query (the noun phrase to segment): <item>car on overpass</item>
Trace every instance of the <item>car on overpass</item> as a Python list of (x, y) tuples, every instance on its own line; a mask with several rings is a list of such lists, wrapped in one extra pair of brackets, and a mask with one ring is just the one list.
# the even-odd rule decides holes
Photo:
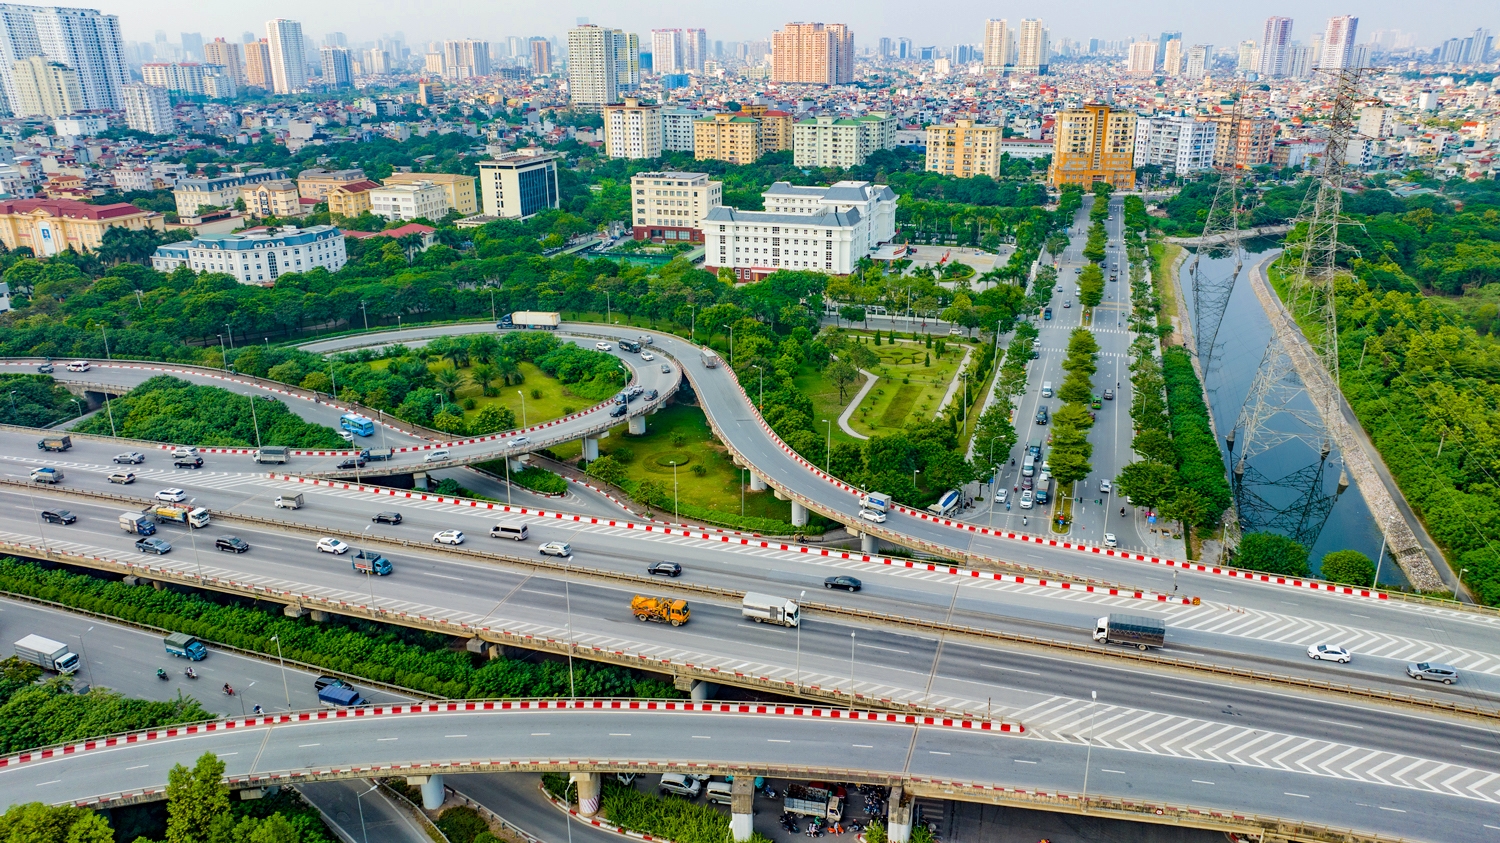
[(398, 524), (402, 523), (402, 516), (399, 512), (391, 511), (384, 511), (376, 514), (372, 519), (372, 523), (377, 523)]
[(682, 567), (679, 563), (664, 561), (659, 561), (648, 566), (647, 571), (648, 575), (662, 575), (670, 577), (678, 577), (682, 572)]
[(156, 499), (161, 501), (170, 503), (181, 502), (186, 499), (186, 492), (178, 488), (171, 488), (158, 491), (155, 495)]
[(859, 592), (862, 588), (862, 582), (858, 579), (854, 577), (845, 575), (837, 575), (826, 578), (824, 582), (825, 588), (830, 589), (839, 589), (851, 592)]
[(215, 549), (222, 551), (236, 553), (241, 553), (246, 552), (251, 548), (248, 543), (236, 536), (222, 536), (215, 539)]
[(547, 542), (539, 546), (539, 552), (543, 555), (566, 557), (571, 556), (571, 548), (569, 544), (565, 542)]
[(607, 352), (612, 351), (612, 344), (601, 341), (596, 343), (595, 349), (602, 352)]
[(151, 553), (157, 555), (163, 555), (171, 551), (172, 547), (169, 543), (162, 539), (153, 537), (145, 537), (135, 541), (135, 547), (138, 552), (147, 553)]
[(424, 462), (435, 462), (445, 460), (450, 457), (450, 452), (445, 449), (439, 449), (431, 452), (424, 457)]
[(328, 537), (324, 537), (319, 539), (316, 545), (317, 550), (321, 552), (332, 553), (336, 555), (341, 555), (347, 552), (351, 547), (344, 542), (336, 538)]
[(42, 520), (48, 523), (61, 524), (66, 525), (75, 523), (77, 519), (76, 515), (65, 509), (59, 510), (43, 510), (40, 514)]
[(884, 523), (887, 519), (887, 513), (866, 508), (861, 508), (857, 515), (861, 518), (876, 523)]

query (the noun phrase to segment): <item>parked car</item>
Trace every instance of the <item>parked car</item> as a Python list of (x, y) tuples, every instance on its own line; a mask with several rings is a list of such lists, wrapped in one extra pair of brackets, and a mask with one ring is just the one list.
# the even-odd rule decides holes
[(670, 577), (676, 577), (680, 575), (682, 571), (682, 567), (679, 563), (664, 561), (650, 564), (647, 569), (648, 575), (662, 575)]
[(236, 536), (222, 536), (215, 539), (215, 549), (223, 551), (237, 553), (242, 553), (247, 551), (251, 548), (248, 543)]
[(50, 523), (68, 525), (76, 522), (77, 518), (74, 514), (67, 510), (43, 510), (40, 514), (43, 521)]
[(539, 546), (538, 548), (542, 555), (565, 557), (571, 556), (571, 550), (570, 545), (565, 542), (548, 542)]
[(439, 449), (428, 453), (424, 459), (424, 462), (436, 462), (448, 459), (451, 453), (445, 449)]
[(1348, 663), (1352, 657), (1351, 652), (1342, 646), (1327, 644), (1310, 645), (1307, 651), (1309, 658), (1316, 660), (1327, 660), (1339, 663)]
[(379, 523), (398, 524), (402, 523), (402, 516), (399, 512), (389, 511), (377, 513), (372, 519), (372, 523)]
[(858, 579), (854, 577), (845, 575), (836, 575), (825, 579), (824, 584), (826, 589), (841, 589), (850, 592), (859, 592), (862, 588), (862, 582)]
[(118, 464), (140, 464), (145, 462), (145, 455), (139, 452), (129, 452), (115, 455), (112, 461)]
[(1427, 662), (1408, 664), (1406, 671), (1409, 677), (1419, 680), (1441, 681), (1445, 684), (1451, 685), (1458, 677), (1457, 669), (1449, 665)]
[(433, 536), (433, 541), (440, 544), (459, 545), (464, 542), (464, 536), (462, 532), (457, 530), (445, 530), (437, 533)]
[(695, 778), (675, 773), (663, 774), (659, 784), (659, 790), (662, 795), (676, 795), (694, 799), (698, 796), (701, 790), (701, 785)]
[(171, 545), (163, 539), (152, 537), (145, 537), (135, 541), (135, 547), (138, 552), (147, 553), (151, 553), (157, 555), (163, 555), (171, 551)]
[(350, 546), (338, 538), (324, 537), (319, 539), (316, 546), (318, 551), (337, 555), (341, 555), (349, 551)]
[(171, 488), (158, 491), (155, 495), (155, 499), (165, 502), (183, 502), (186, 498), (186, 494), (184, 490), (175, 488)]

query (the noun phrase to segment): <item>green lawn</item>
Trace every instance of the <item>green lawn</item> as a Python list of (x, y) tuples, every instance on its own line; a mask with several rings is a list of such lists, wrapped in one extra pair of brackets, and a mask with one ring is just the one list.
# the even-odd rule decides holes
[[(940, 358), (920, 341), (900, 340), (895, 344), (867, 345), (882, 361), (872, 371), (880, 378), (851, 418), (850, 425), (856, 430), (867, 435), (885, 434), (902, 429), (912, 421), (929, 419), (934, 415), (954, 376), (967, 344), (954, 342), (948, 345), (947, 353)], [(930, 366), (924, 364), (930, 354)]]
[[(574, 394), (564, 385), (528, 362), (518, 364), (525, 377), (524, 383), (510, 386), (497, 386), (498, 396), (484, 397), (480, 386), (468, 381), (469, 368), (459, 370), (466, 380), (466, 384), (455, 391), (456, 398), (461, 402), (468, 398), (475, 399), (475, 408), (464, 412), (466, 420), (471, 421), (486, 405), (495, 404), (510, 408), (515, 415), (517, 427), (525, 427), (552, 420), (595, 405), (597, 402)], [(533, 390), (539, 391), (540, 397), (533, 396)]]

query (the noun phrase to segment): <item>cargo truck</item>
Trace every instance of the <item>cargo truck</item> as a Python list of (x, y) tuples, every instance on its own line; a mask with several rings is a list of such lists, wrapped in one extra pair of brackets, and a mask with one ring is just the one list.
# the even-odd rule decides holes
[(166, 636), (163, 640), (166, 653), (179, 658), (187, 658), (193, 661), (202, 661), (208, 654), (206, 646), (198, 639), (191, 635), (183, 633), (174, 633)]
[(323, 707), (338, 708), (367, 705), (368, 701), (361, 696), (358, 691), (350, 687), (342, 685), (328, 685), (318, 691), (318, 700)]
[(888, 513), (890, 505), (890, 500), (889, 496), (883, 493), (875, 492), (870, 492), (863, 495), (860, 502), (860, 508), (884, 514)]
[(59, 452), (66, 451), (71, 448), (71, 438), (67, 435), (47, 435), (37, 442), (40, 450)]
[(561, 323), (560, 313), (556, 312), (514, 312), (500, 322), (497, 327), (538, 330), (557, 330)]
[(129, 512), (120, 514), (117, 522), (125, 532), (146, 536), (153, 535), (158, 531), (152, 518), (142, 513)]
[(393, 569), (392, 565), (388, 559), (373, 551), (359, 550), (352, 557), (352, 568), (357, 572), (383, 576), (391, 574)]
[(700, 351), (700, 361), (704, 367), (710, 369), (717, 368), (719, 364), (719, 356), (711, 349), (705, 348)]
[(276, 508), (300, 509), (305, 503), (303, 494), (299, 493), (294, 495), (281, 494), (276, 497), (273, 502)]
[(290, 448), (283, 446), (264, 446), (256, 450), (254, 461), (259, 464), (283, 464), (289, 462)]
[(842, 821), (842, 799), (830, 788), (807, 784), (792, 783), (788, 785), (784, 801), (784, 808), (786, 812), (825, 819), (834, 822)]
[(79, 668), (79, 659), (77, 655), (69, 651), (67, 645), (33, 634), (25, 637), (14, 644), (15, 656), (21, 660), (38, 666), (46, 670), (66, 675), (74, 673)]
[(772, 623), (789, 627), (798, 627), (800, 620), (800, 611), (797, 602), (788, 599), (750, 592), (746, 594), (742, 601), (742, 616), (763, 623)]
[(1119, 614), (1111, 614), (1097, 619), (1093, 639), (1097, 642), (1135, 646), (1143, 652), (1151, 647), (1164, 647), (1166, 627), (1164, 621), (1154, 618)]
[(159, 523), (172, 522), (190, 526), (194, 528), (200, 528), (208, 526), (210, 522), (210, 512), (202, 507), (195, 508), (184, 505), (161, 503), (148, 506), (141, 513), (153, 517)]
[(650, 621), (661, 623), (669, 623), (675, 627), (687, 623), (690, 618), (690, 610), (686, 601), (673, 598), (637, 595), (631, 600), (631, 609), (636, 619), (643, 622)]
[(60, 482), (64, 479), (64, 472), (50, 467), (43, 467), (32, 470), (30, 476), (33, 482), (48, 484), (56, 484)]
[(366, 461), (386, 461), (392, 459), (395, 455), (395, 450), (391, 448), (381, 448), (377, 449), (366, 449), (361, 452), (360, 457)]

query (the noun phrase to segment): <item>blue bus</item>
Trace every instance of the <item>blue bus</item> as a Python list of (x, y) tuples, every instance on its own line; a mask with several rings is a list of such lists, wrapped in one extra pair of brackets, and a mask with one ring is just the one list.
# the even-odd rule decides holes
[(342, 428), (360, 436), (372, 436), (374, 432), (374, 423), (372, 419), (358, 414), (350, 413), (342, 416), (340, 422)]

